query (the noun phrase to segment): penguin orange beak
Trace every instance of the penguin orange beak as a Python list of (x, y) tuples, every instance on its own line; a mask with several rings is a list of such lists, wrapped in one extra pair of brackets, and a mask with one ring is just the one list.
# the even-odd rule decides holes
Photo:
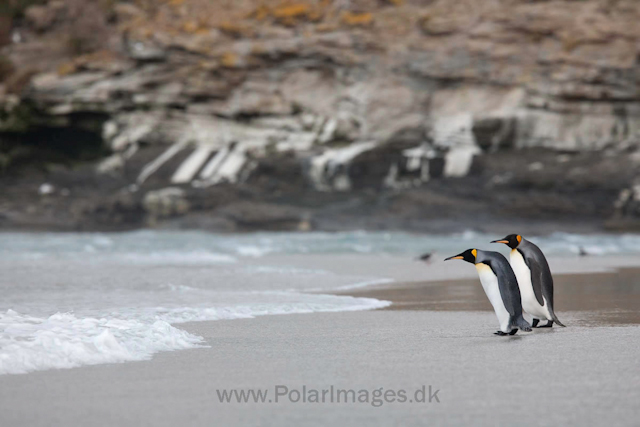
[(489, 243), (500, 243), (506, 244), (510, 243), (506, 240), (495, 240)]
[(454, 256), (446, 258), (444, 261), (451, 260), (459, 259), (463, 259), (463, 256), (459, 255), (455, 256)]

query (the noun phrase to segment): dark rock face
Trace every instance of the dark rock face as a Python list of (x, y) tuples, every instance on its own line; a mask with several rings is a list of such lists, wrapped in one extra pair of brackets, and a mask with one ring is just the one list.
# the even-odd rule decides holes
[(0, 133), (0, 158), (4, 160), (1, 168), (4, 173), (13, 173), (21, 168), (35, 163), (40, 165), (49, 163), (70, 164), (76, 162), (97, 160), (102, 158), (110, 152), (103, 142), (102, 135), (102, 125), (106, 120), (106, 116), (99, 114), (77, 114), (66, 116), (62, 120), (54, 121), (39, 117), (32, 110), (27, 109), (18, 117), (14, 116), (15, 121), (10, 131)]
[(517, 130), (517, 120), (514, 118), (487, 118), (474, 121), (472, 131), (476, 142), (483, 151), (494, 151), (500, 149), (505, 149), (514, 148), (516, 140)]
[(11, 34), (13, 19), (9, 16), (3, 15), (5, 16), (0, 16), (0, 46), (5, 46), (11, 42)]
[[(0, 11), (0, 23), (11, 20), (11, 31), (0, 36), (0, 96), (0, 188), (0, 224), (47, 224), (61, 228), (120, 228), (168, 224), (187, 227), (190, 219), (204, 227), (231, 229), (339, 227), (367, 214), (367, 226), (429, 228), (426, 219), (512, 215), (541, 219), (576, 216), (600, 222), (611, 217), (636, 218), (630, 197), (613, 206), (621, 191), (631, 188), (637, 173), (637, 148), (640, 144), (640, 95), (638, 57), (640, 11), (632, 1), (536, 2), (509, 0), (479, 3), (468, 0), (383, 2), (372, 0), (344, 2), (306, 1), (294, 2), (239, 0), (224, 7), (211, 1), (73, 2), (41, 1), (21, 11), (19, 20)], [(37, 187), (50, 182), (57, 191), (38, 195)], [(80, 163), (100, 161), (88, 172), (73, 169)], [(74, 187), (65, 181), (70, 175), (85, 181)], [(65, 177), (51, 164), (65, 164), (68, 170)], [(75, 213), (66, 219), (55, 212), (67, 209)]]

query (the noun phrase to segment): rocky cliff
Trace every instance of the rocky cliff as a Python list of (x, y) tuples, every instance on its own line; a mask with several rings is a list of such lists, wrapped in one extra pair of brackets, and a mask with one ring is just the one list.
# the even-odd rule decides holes
[(0, 68), (0, 166), (3, 170), (0, 224), (72, 228), (116, 228), (163, 224), (220, 229), (382, 227), (428, 229), (463, 220), (476, 228), (504, 218), (581, 221), (626, 228), (634, 226), (640, 200), (634, 185), (640, 153), (640, 5), (637, 1), (407, 0), (327, 0), (307, 1), (245, 0), (13, 1), (2, 17)]

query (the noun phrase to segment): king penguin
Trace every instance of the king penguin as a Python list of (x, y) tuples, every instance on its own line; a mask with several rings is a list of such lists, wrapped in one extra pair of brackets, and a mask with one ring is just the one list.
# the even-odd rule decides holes
[(516, 335), (518, 328), (527, 332), (531, 331), (531, 326), (523, 317), (520, 294), (514, 272), (504, 256), (497, 252), (485, 251), (474, 249), (469, 249), (458, 255), (450, 257), (444, 260), (460, 259), (475, 265), (483, 288), (496, 313), (501, 329), (494, 333), (499, 336)]
[(532, 325), (536, 328), (540, 320), (548, 320), (546, 324), (538, 327), (552, 327), (554, 322), (563, 327), (565, 326), (559, 321), (554, 312), (553, 305), (553, 280), (547, 260), (539, 247), (517, 234), (510, 234), (501, 240), (497, 240), (490, 243), (503, 243), (511, 248), (510, 261), (511, 266), (516, 275), (522, 298), (522, 306), (524, 311), (533, 317)]

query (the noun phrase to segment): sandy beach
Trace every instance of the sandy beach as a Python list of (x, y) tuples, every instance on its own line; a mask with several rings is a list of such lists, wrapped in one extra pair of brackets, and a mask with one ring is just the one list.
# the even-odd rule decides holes
[[(427, 267), (393, 258), (376, 270), (393, 269), (407, 281), (342, 290), (349, 295), (391, 300), (394, 304), (384, 310), (301, 314), (181, 324), (180, 328), (204, 338), (208, 348), (159, 353), (147, 361), (0, 376), (0, 424), (18, 426), (207, 425), (390, 425), (455, 425), (463, 423), (478, 425), (596, 425), (614, 421), (616, 425), (636, 425), (640, 412), (636, 403), (640, 397), (640, 368), (636, 359), (640, 350), (639, 271), (629, 267), (638, 263), (638, 258), (552, 259), (552, 265), (564, 274), (556, 275), (557, 314), (569, 327), (536, 330), (505, 338), (493, 336), (497, 323), (477, 281), (458, 265), (439, 262)], [(346, 393), (340, 402), (326, 394), (324, 402), (303, 402), (297, 393), (332, 389), (368, 393), (368, 401), (355, 401)], [(220, 393), (235, 390), (265, 391), (265, 402), (221, 402)], [(336, 264), (335, 271), (366, 269), (366, 256), (359, 261)], [(298, 263), (319, 266), (330, 262), (330, 257), (310, 257)], [(462, 276), (457, 280), (442, 280), (453, 267)], [(389, 394), (373, 405), (373, 393), (379, 389)], [(411, 280), (420, 271), (433, 281)], [(408, 400), (401, 403), (398, 395), (403, 390)], [(415, 393), (425, 385), (426, 397)], [(283, 261), (275, 257), (269, 261), (275, 265)], [(591, 274), (574, 274), (582, 270)]]
[[(148, 362), (96, 366), (63, 371), (50, 371), (0, 378), (0, 410), (3, 425), (51, 426), (176, 425), (326, 425), (334, 423), (341, 425), (456, 425), (464, 422), (482, 425), (600, 425), (615, 419), (616, 425), (636, 425), (639, 414), (638, 407), (640, 372), (637, 362), (640, 339), (640, 326), (554, 328), (503, 339), (490, 335), (494, 314), (487, 312), (396, 311), (270, 316), (257, 319), (194, 323), (184, 328), (205, 337), (212, 348), (160, 354)], [(280, 403), (220, 403), (217, 389), (266, 389), (271, 396), (279, 384), (291, 389), (316, 388), (415, 390), (424, 385), (437, 389), (440, 403), (385, 403), (378, 408), (366, 403), (293, 403), (284, 398)], [(576, 317), (565, 314), (566, 322), (575, 325)]]

